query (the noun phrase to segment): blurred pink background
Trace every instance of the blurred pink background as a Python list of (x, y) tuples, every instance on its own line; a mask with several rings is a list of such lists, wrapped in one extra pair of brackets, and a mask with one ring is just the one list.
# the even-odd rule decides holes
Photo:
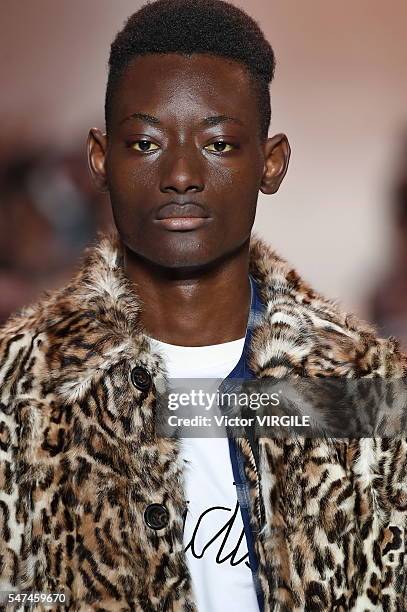
[[(397, 334), (407, 346), (407, 256), (405, 225), (394, 213), (396, 205), (407, 208), (407, 127), (407, 81), (405, 77), (407, 50), (407, 3), (403, 0), (366, 0), (335, 2), (323, 0), (253, 0), (237, 4), (258, 20), (277, 55), (276, 77), (272, 86), (272, 123), (269, 134), (285, 131), (293, 148), (290, 168), (279, 193), (273, 197), (260, 196), (255, 230), (289, 260), (314, 287), (364, 318), (377, 321), (382, 335)], [(85, 155), (86, 136), (90, 126), (104, 127), (103, 110), (109, 45), (127, 17), (141, 6), (142, 2), (123, 0), (37, 0), (33, 2), (2, 1), (0, 68), (2, 88), (0, 103), (0, 323), (11, 312), (37, 298), (42, 289), (61, 285), (69, 276), (84, 246), (94, 239), (96, 230), (110, 227), (111, 217), (107, 196), (95, 193), (88, 176)]]

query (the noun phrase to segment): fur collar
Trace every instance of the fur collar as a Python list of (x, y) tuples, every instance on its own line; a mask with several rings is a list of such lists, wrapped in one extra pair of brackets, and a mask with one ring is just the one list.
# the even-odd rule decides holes
[[(401, 376), (407, 369), (405, 358), (400, 354), (396, 340), (378, 340), (372, 327), (341, 311), (337, 304), (314, 291), (285, 260), (280, 257), (257, 235), (253, 233), (250, 245), (250, 272), (259, 284), (261, 298), (266, 305), (264, 321), (254, 330), (250, 356), (250, 364), (257, 377), (294, 375), (301, 376), (344, 376), (352, 378), (363, 376)], [(49, 349), (48, 356), (52, 382), (60, 382), (56, 386), (66, 401), (79, 400), (92, 383), (100, 379), (104, 371), (122, 359), (135, 360), (165, 376), (165, 366), (159, 356), (152, 353), (149, 340), (141, 326), (139, 314), (142, 306), (136, 287), (124, 274), (122, 253), (117, 232), (109, 235), (100, 235), (98, 243), (86, 250), (80, 268), (69, 284), (60, 290), (47, 294), (39, 304), (25, 309), (22, 314), (26, 322), (30, 321), (36, 334), (46, 332)], [(64, 367), (53, 369), (52, 364), (60, 363), (62, 353)], [(86, 344), (78, 336), (82, 336), (86, 324)], [(61, 322), (65, 320), (65, 334), (61, 333)], [(53, 336), (53, 329), (57, 325), (58, 337)]]

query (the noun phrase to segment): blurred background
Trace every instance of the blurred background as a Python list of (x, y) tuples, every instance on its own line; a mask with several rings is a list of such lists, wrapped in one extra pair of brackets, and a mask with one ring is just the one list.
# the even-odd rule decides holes
[[(344, 0), (340, 3), (323, 0), (253, 0), (235, 3), (257, 19), (275, 50), (277, 61), (276, 76), (272, 86), (272, 122), (269, 134), (284, 131), (288, 136), (293, 150), (288, 174), (277, 196), (260, 196), (255, 231), (295, 266), (301, 275), (328, 297), (339, 300), (343, 307), (377, 324), (382, 335), (397, 335), (407, 350), (407, 35), (407, 2), (403, 0)], [(14, 311), (38, 298), (42, 290), (61, 286), (70, 276), (85, 246), (93, 241), (99, 229), (110, 229), (112, 222), (108, 197), (95, 191), (89, 178), (84, 146), (90, 126), (104, 127), (103, 110), (109, 48), (112, 40), (128, 16), (144, 3), (133, 0), (21, 0), (1, 0), (0, 47), (1, 94), (0, 99), (0, 324)]]

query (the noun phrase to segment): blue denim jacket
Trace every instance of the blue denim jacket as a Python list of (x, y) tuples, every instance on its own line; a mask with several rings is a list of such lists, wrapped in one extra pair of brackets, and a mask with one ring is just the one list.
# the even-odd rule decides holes
[[(228, 437), (230, 456), (239, 505), (242, 517), (248, 550), (249, 562), (252, 573), (255, 588), (260, 612), (264, 612), (264, 597), (258, 575), (258, 560), (256, 556), (254, 545), (254, 538), (250, 524), (250, 494), (245, 474), (243, 457), (233, 437)], [(235, 367), (224, 380), (220, 386), (220, 389), (225, 388), (225, 383), (231, 379), (253, 379), (255, 376), (248, 366), (248, 356), (250, 348), (253, 328), (258, 325), (264, 314), (264, 306), (260, 299), (257, 284), (251, 275), (249, 275), (251, 290), (251, 303), (243, 350), (239, 361)]]

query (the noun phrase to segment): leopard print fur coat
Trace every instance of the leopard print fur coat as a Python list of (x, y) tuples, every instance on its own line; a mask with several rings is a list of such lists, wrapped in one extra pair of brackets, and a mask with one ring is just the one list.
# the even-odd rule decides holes
[[(73, 280), (64, 288), (44, 294), (40, 301), (13, 316), (0, 331), (0, 590), (13, 589), (69, 593), (69, 610), (195, 611), (196, 605), (183, 549), (184, 480), (177, 439), (155, 437), (153, 425), (158, 383), (167, 380), (164, 360), (154, 352), (138, 318), (142, 307), (134, 285), (125, 277), (119, 237), (107, 234), (88, 250)], [(251, 446), (244, 437), (238, 439), (250, 488), (251, 517), (266, 612), (407, 610), (405, 545), (407, 505), (407, 443), (405, 437), (348, 439), (292, 437), (277, 439), (259, 439), (257, 467)], [(259, 284), (261, 297), (266, 305), (266, 316), (253, 335), (249, 362), (257, 378), (286, 376), (402, 379), (407, 373), (407, 361), (394, 339), (379, 339), (373, 329), (311, 289), (260, 237), (253, 234), (250, 247), (250, 271)], [(163, 529), (152, 529), (145, 521), (145, 508), (154, 503), (165, 505), (170, 519)]]

